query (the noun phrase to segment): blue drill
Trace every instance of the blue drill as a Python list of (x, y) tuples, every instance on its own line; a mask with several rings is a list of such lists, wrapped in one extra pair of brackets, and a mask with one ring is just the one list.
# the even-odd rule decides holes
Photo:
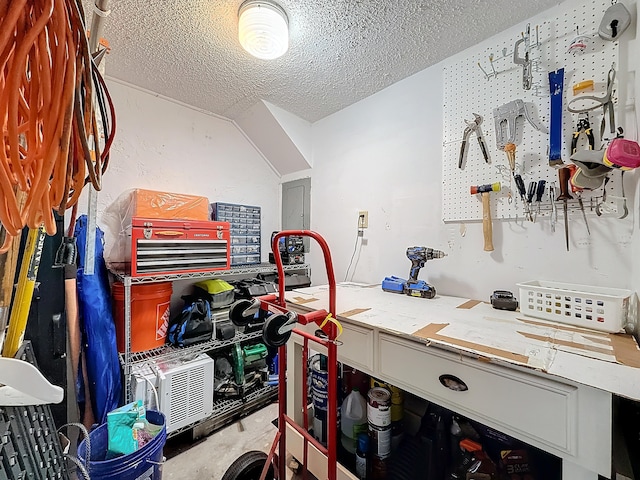
[(436, 288), (422, 280), (418, 280), (418, 275), (421, 268), (425, 266), (426, 261), (445, 257), (447, 255), (444, 252), (430, 248), (414, 246), (407, 248), (406, 254), (412, 263), (409, 278), (403, 287), (403, 293), (408, 295), (431, 299), (436, 296)]

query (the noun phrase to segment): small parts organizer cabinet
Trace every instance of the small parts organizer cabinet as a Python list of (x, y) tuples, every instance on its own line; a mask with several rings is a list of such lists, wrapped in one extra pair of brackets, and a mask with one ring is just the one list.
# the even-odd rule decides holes
[[(597, 480), (599, 475), (610, 478), (612, 465), (613, 397), (619, 395), (636, 401), (640, 400), (640, 361), (637, 344), (630, 336), (616, 335), (530, 319), (519, 313), (494, 310), (484, 302), (441, 296), (431, 300), (409, 302), (406, 297), (383, 292), (378, 288), (337, 285), (337, 317), (343, 327), (338, 354), (339, 361), (436, 404), (495, 429), (562, 459), (562, 480)], [(289, 307), (301, 312), (320, 308), (328, 302), (326, 285), (291, 291), (287, 296)], [(287, 404), (297, 423), (302, 426), (303, 401), (296, 392), (303, 381), (301, 367), (294, 362), (289, 362), (287, 376), (292, 385), (288, 390)], [(326, 461), (317, 449), (310, 448), (308, 466), (311, 472), (319, 478), (326, 478)], [(294, 457), (302, 458), (302, 437), (293, 429), (287, 429), (287, 449)], [(302, 338), (294, 334), (287, 345), (289, 358), (299, 358), (303, 347)], [(450, 390), (440, 379), (450, 374), (462, 380), (469, 388), (465, 391)], [(337, 479), (356, 479), (341, 464)], [(597, 344), (599, 352), (591, 352)]]
[(260, 264), (261, 260), (261, 207), (216, 202), (211, 204), (212, 208), (212, 220), (230, 222), (231, 252), (231, 266)]

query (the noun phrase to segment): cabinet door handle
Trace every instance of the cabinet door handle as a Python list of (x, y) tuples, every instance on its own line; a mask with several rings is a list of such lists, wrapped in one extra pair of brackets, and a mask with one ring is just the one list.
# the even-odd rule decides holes
[(442, 385), (447, 388), (454, 391), (467, 391), (468, 389), (467, 384), (459, 378), (455, 376), (449, 374), (439, 375), (439, 380)]

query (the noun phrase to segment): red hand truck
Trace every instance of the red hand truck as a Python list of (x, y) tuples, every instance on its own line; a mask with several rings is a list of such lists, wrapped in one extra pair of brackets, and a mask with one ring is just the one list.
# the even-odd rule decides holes
[[(259, 310), (272, 313), (265, 321), (263, 329), (263, 340), (267, 346), (278, 348), (278, 373), (279, 377), (278, 400), (279, 405), (278, 428), (273, 444), (268, 455), (255, 451), (244, 453), (229, 468), (221, 480), (285, 480), (286, 438), (286, 430), (288, 424), (303, 437), (303, 478), (307, 479), (307, 467), (309, 442), (328, 459), (327, 480), (337, 480), (337, 444), (338, 440), (337, 419), (337, 403), (338, 399), (337, 384), (337, 349), (338, 323), (334, 320), (336, 315), (336, 282), (329, 248), (324, 238), (315, 232), (304, 230), (280, 231), (272, 237), (272, 247), (278, 274), (278, 295), (268, 295), (236, 302), (230, 309), (230, 318), (235, 325), (242, 326), (249, 324)], [(309, 428), (306, 407), (303, 415), (303, 426), (299, 426), (287, 413), (286, 402), (287, 391), (286, 376), (286, 344), (293, 332), (303, 338), (302, 374), (304, 379), (302, 397), (306, 406), (307, 392), (307, 366), (310, 341), (325, 347), (327, 351), (328, 390), (327, 433), (327, 448), (308, 433)], [(285, 274), (278, 245), (279, 239), (287, 236), (303, 236), (313, 238), (319, 245), (323, 252), (329, 286), (329, 311), (317, 310), (303, 314), (289, 311), (285, 299)], [(294, 327), (298, 323), (304, 325), (315, 323), (320, 327), (315, 336)]]

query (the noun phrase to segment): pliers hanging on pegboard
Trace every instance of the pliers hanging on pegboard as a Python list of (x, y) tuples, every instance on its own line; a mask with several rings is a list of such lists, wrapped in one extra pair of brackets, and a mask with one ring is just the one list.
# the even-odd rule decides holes
[(577, 151), (578, 141), (581, 134), (583, 134), (586, 136), (588, 143), (588, 150), (594, 150), (595, 141), (592, 128), (590, 124), (588, 113), (581, 113), (579, 117), (577, 124), (576, 129), (573, 134), (571, 144), (571, 154), (573, 154)]
[(458, 167), (462, 170), (466, 147), (469, 137), (472, 132), (476, 134), (485, 162), (489, 163), (489, 158), (487, 148), (483, 138), (482, 132), (480, 127), (483, 117), (473, 112), (474, 117), (473, 121), (464, 120), (467, 126), (466, 127), (463, 134), (463, 139), (461, 144)]

